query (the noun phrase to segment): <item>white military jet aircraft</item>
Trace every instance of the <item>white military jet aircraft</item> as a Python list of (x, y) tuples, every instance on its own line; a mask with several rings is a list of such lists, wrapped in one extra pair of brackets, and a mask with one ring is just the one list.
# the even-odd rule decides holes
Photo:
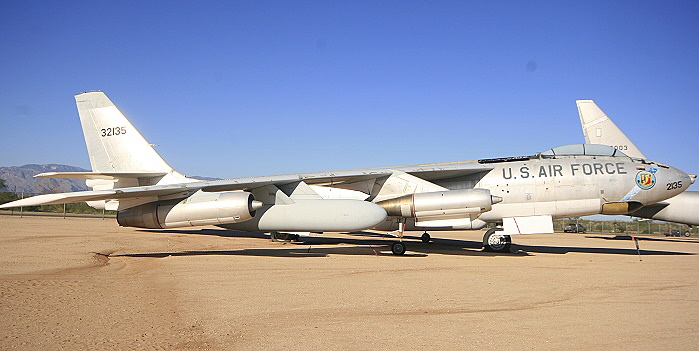
[[(592, 100), (578, 100), (576, 102), (586, 143), (609, 145), (632, 157), (646, 159), (646, 157)], [(699, 192), (693, 191), (686, 191), (664, 201), (645, 206), (628, 214), (630, 216), (660, 220), (691, 225), (699, 225)], [(664, 185), (668, 188), (683, 185), (672, 182)], [(696, 175), (690, 175), (693, 182)]]
[[(41, 195), (4, 204), (2, 208), (87, 201), (93, 207), (118, 211), (117, 220), (120, 225), (143, 228), (166, 228), (211, 225), (237, 230), (270, 232), (273, 239), (301, 232), (345, 232), (363, 230), (395, 231), (400, 239), (404, 230), (424, 230), (423, 241), (431, 240), (427, 230), (478, 230), (493, 222), (500, 226), (486, 231), (483, 241), (485, 250), (506, 252), (510, 249), (511, 235), (553, 232), (553, 218), (601, 214), (626, 214), (671, 198), (683, 192), (693, 179), (674, 167), (630, 156), (609, 146), (585, 144), (569, 145), (526, 156), (432, 164), (205, 181), (187, 178), (169, 166), (102, 92), (89, 92), (75, 96), (93, 172), (45, 173), (36, 177), (85, 179), (92, 191)], [(406, 251), (405, 244), (400, 240), (392, 244), (392, 253), (399, 255)]]

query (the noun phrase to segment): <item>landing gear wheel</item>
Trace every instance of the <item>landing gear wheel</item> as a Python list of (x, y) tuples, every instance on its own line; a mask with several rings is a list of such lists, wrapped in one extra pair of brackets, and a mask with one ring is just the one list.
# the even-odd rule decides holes
[(493, 228), (488, 230), (484, 235), (483, 240), (483, 247), (484, 251), (493, 252), (499, 252), (503, 253), (510, 252), (511, 244), (511, 237), (508, 235), (504, 235), (497, 232), (502, 230), (497, 228)]
[(396, 242), (391, 245), (391, 250), (394, 255), (403, 255), (406, 251), (406, 247), (404, 243), (400, 242)]
[(431, 239), (430, 233), (424, 232), (421, 237), (422, 242), (425, 243), (429, 243)]

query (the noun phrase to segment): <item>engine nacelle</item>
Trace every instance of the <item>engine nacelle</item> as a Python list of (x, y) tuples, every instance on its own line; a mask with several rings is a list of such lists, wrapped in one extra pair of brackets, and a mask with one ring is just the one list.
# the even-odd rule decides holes
[(117, 219), (119, 226), (157, 229), (179, 227), (227, 224), (247, 221), (253, 218), (256, 210), (262, 207), (263, 203), (255, 200), (252, 194), (247, 192), (224, 192), (213, 198), (198, 199), (193, 196), (183, 200), (177, 200), (159, 201), (137, 206), (118, 212)]
[(433, 218), (437, 219), (460, 218), (489, 211), (492, 209), (492, 205), (502, 201), (501, 197), (491, 195), (489, 190), (485, 189), (469, 189), (465, 190), (458, 190), (418, 193), (403, 196), (396, 198), (383, 201), (376, 203), (386, 210), (389, 216), (396, 216), (400, 217), (421, 219), (423, 220)]

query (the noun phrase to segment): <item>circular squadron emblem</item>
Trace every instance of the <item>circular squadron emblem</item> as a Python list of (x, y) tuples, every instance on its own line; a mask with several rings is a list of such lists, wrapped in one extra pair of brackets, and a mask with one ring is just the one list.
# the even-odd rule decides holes
[(636, 176), (636, 183), (641, 189), (646, 190), (650, 189), (654, 186), (656, 182), (656, 178), (654, 174), (650, 172), (646, 171), (640, 171)]

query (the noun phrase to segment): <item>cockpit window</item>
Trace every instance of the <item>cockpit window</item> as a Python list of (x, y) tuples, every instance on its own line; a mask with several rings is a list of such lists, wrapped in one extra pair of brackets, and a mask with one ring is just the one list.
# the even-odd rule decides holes
[(623, 157), (627, 156), (622, 152), (610, 146), (597, 144), (572, 144), (554, 148), (538, 154), (543, 157), (585, 155), (589, 156), (612, 156)]
[(605, 156), (627, 156), (620, 151), (612, 147), (606, 145), (594, 144), (584, 144), (585, 152), (586, 155)]

